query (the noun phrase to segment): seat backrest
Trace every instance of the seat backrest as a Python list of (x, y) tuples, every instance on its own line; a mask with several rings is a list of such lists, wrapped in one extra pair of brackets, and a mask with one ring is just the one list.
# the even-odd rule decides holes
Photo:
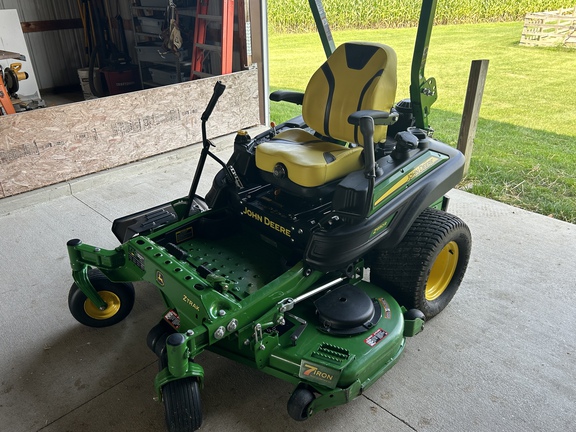
[[(344, 141), (363, 144), (363, 139), (358, 127), (349, 124), (347, 120), (349, 115), (359, 110), (375, 110), (390, 111), (394, 103), (397, 83), (397, 63), (395, 51), (386, 45), (366, 42), (348, 42), (339, 46), (323, 65), (315, 73), (311, 78), (305, 92), (302, 108), (303, 119), (312, 128), (322, 135)], [(374, 141), (379, 142), (385, 139), (387, 126), (375, 126)]]

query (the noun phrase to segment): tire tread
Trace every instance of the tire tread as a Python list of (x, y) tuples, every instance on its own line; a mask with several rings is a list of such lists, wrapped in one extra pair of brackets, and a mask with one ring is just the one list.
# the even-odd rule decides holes
[[(425, 315), (429, 319), (441, 312), (451, 300), (458, 288), (463, 278), (469, 260), (471, 243), (470, 231), (466, 224), (457, 216), (436, 209), (428, 208), (417, 218), (401, 242), (395, 248), (387, 249), (383, 246), (377, 246), (366, 258), (367, 266), (371, 268), (371, 281), (387, 290), (403, 305), (409, 309), (413, 308), (420, 309)], [(431, 302), (425, 299), (425, 288), (430, 269), (438, 253), (451, 240), (456, 240), (459, 247), (459, 259), (455, 273), (446, 291), (437, 299)]]

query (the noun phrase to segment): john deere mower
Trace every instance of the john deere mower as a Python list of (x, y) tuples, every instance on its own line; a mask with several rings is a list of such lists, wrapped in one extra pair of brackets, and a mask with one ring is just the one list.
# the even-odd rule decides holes
[[(294, 384), (294, 390), (287, 402), (288, 413), (297, 422), (358, 397), (399, 360), (408, 338), (421, 332), (425, 321), (440, 313), (453, 298), (466, 272), (471, 246), (470, 231), (464, 222), (447, 212), (448, 200), (445, 194), (461, 180), (465, 158), (459, 151), (434, 139), (428, 121), (430, 107), (437, 97), (435, 80), (423, 77), (436, 0), (424, 0), (415, 46), (409, 98), (396, 103), (396, 55), (391, 47), (378, 43), (348, 42), (334, 48), (326, 30), (320, 28), (328, 59), (312, 76), (305, 92), (275, 91), (270, 99), (302, 105), (302, 115), (253, 137), (243, 130), (236, 135), (232, 157), (225, 163), (212, 153), (207, 133), (208, 120), (225, 86), (218, 82), (202, 118), (203, 148), (188, 196), (113, 221), (112, 230), (122, 244), (111, 251), (73, 240), (67, 243), (74, 281), (68, 299), (70, 312), (80, 323), (94, 327), (110, 326), (123, 320), (131, 311), (135, 295), (132, 281), (146, 281), (158, 288), (166, 310), (147, 338), (148, 347), (159, 357), (159, 370), (154, 383), (159, 400), (163, 402), (169, 431), (195, 431), (202, 423), (200, 388), (210, 392), (202, 366), (194, 360), (206, 349)], [(208, 157), (222, 165), (204, 199), (196, 193)]]

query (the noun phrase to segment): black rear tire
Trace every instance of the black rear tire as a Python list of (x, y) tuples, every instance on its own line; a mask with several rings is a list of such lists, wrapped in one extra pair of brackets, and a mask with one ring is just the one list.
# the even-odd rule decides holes
[(456, 216), (439, 210), (427, 208), (416, 220), (402, 241), (393, 250), (378, 246), (371, 251), (366, 258), (366, 263), (370, 270), (370, 281), (385, 289), (402, 305), (409, 309), (420, 309), (428, 320), (437, 315), (449, 304), (459, 287), (466, 271), (471, 251), (471, 234), (466, 224)]
[(167, 427), (169, 432), (191, 432), (196, 430), (202, 425), (202, 411), (199, 387), (197, 380), (192, 377), (188, 377), (169, 382), (162, 387), (162, 392), (165, 409), (165, 416)]

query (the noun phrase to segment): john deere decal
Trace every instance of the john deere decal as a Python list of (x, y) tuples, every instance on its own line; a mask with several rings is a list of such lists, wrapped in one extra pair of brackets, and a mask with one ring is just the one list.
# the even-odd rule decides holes
[(159, 271), (156, 271), (156, 281), (160, 286), (164, 286), (165, 285), (164, 278), (163, 274)]

